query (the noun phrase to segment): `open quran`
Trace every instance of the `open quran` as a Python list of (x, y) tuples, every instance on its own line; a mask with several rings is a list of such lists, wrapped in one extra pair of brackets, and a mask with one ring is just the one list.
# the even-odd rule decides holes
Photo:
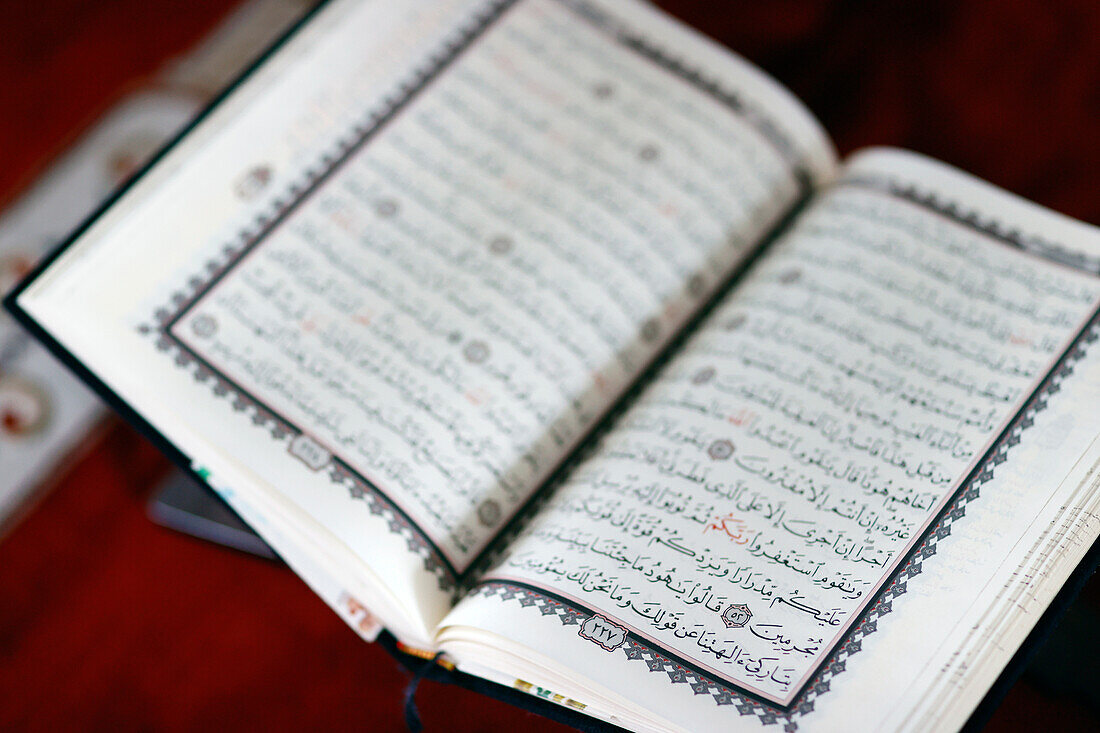
[(115, 405), (220, 494), (332, 608), (367, 640), (384, 628), (405, 648), (467, 674), (536, 695), (607, 723), (638, 731), (935, 730), (963, 725), (1100, 534), (1100, 232), (911, 152), (875, 148), (840, 161), (817, 121), (777, 82), (701, 35), (635, 0), (333, 0), (311, 14), (6, 300), (15, 315)]

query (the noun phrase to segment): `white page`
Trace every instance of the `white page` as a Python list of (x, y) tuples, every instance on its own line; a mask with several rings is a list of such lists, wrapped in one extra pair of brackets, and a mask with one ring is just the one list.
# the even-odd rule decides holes
[[(22, 305), (184, 451), (216, 472), (247, 476), (249, 502), (303, 523), (343, 574), (374, 578), (405, 604), (409, 616), (441, 617), (454, 579), (652, 355), (810, 182), (831, 175), (832, 153), (816, 125), (785, 92), (754, 70), (643, 6), (523, 0), (513, 3), (333, 4), (241, 88), (19, 300)], [(387, 339), (404, 359), (433, 325), (416, 319), (455, 305), (464, 292), (470, 314), (430, 345), (433, 359), (455, 352), (459, 399), (431, 383), (413, 412), (375, 389), (398, 387), (378, 360), (369, 369), (382, 377), (364, 381), (348, 370), (338, 383), (295, 381), (268, 368), (293, 350), (360, 350)], [(295, 310), (287, 301), (248, 299), (262, 292), (294, 297), (319, 283), (326, 292), (315, 314), (275, 338), (272, 323)], [(517, 440), (476, 466), (454, 449), (457, 420), (467, 425), (461, 442), (480, 451), (508, 425)], [(353, 315), (370, 339), (337, 342), (325, 327), (365, 291)], [(424, 415), (439, 407), (432, 420), (449, 425), (424, 453), (400, 426), (428, 436)], [(351, 153), (304, 204), (288, 212), (287, 203), (346, 153)], [(433, 262), (455, 244), (462, 276), (443, 277)], [(347, 252), (339, 244), (360, 227), (374, 238), (371, 249)], [(419, 620), (400, 630), (425, 642), (432, 621)], [(398, 411), (383, 417), (346, 406), (356, 401)], [(543, 352), (541, 376), (530, 371), (532, 344)], [(525, 417), (516, 405), (532, 397), (543, 407)], [(192, 312), (190, 296), (200, 292), (211, 312)], [(287, 211), (272, 235), (251, 236)], [(603, 66), (614, 69), (617, 86), (604, 89)], [(574, 292), (563, 285), (594, 277), (597, 281)], [(439, 476), (463, 474), (461, 492)], [(466, 255), (469, 235), (480, 239), (480, 252)], [(277, 267), (289, 268), (278, 282), (263, 279)], [(438, 228), (441, 209), (457, 232)], [(378, 272), (387, 275), (367, 287), (361, 277)], [(486, 402), (502, 405), (494, 426)], [(569, 405), (548, 427), (538, 421)], [(531, 135), (545, 117), (556, 127)], [(375, 443), (349, 451), (359, 435)], [(517, 232), (498, 231), (510, 219)]]
[[(968, 603), (945, 602), (947, 590), (971, 604), (1012, 546), (1023, 536), (1100, 426), (1078, 406), (1096, 403), (1095, 379), (1079, 368), (1062, 379), (1057, 412), (1048, 407), (1027, 420), (1069, 422), (1073, 436), (1053, 455), (1041, 430), (1008, 429), (1054, 362), (1097, 316), (1100, 280), (1084, 257), (1078, 270), (1025, 252), (1013, 242), (1013, 229), (1038, 233), (1069, 251), (1096, 252), (1096, 231), (1013, 199), (942, 166), (897, 153), (875, 153), (856, 160), (836, 187), (827, 190), (730, 296), (611, 432), (598, 451), (574, 472), (486, 578), (478, 596), (464, 601), (444, 623), (480, 628), (444, 630), (444, 648), (490, 632), (519, 642), (556, 669), (570, 669), (635, 704), (696, 730), (787, 718), (811, 729), (871, 728), (902, 699), (919, 700), (926, 688), (911, 684), (917, 669), (937, 678), (932, 654), (949, 655), (952, 645), (938, 641), (960, 625)], [(950, 508), (914, 561), (908, 549), (949, 500)], [(957, 546), (966, 563), (943, 567), (933, 551)], [(962, 481), (980, 482), (982, 501), (956, 498)], [(881, 599), (876, 590), (901, 562), (907, 568)], [(971, 473), (995, 440), (996, 456)], [(1023, 437), (1043, 443), (1044, 451), (1015, 444)], [(754, 702), (745, 692), (774, 698), (772, 703)]]

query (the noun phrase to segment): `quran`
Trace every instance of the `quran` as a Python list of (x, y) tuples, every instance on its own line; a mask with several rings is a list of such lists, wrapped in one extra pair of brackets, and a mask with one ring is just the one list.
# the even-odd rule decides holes
[(464, 672), (634, 731), (925, 730), (961, 727), (1085, 557), (1100, 530), (1100, 232), (911, 152), (874, 148), (839, 161), (827, 136), (800, 103), (761, 71), (647, 5), (629, 0), (415, 0), (399, 4), (333, 0), (312, 13), (5, 301), (14, 314), (90, 383), (221, 495), (355, 631), (371, 640), (384, 628), (404, 647)]

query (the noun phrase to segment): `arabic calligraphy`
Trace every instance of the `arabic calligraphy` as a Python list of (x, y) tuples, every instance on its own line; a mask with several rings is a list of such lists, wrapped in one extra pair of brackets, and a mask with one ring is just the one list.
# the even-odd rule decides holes
[(851, 187), (838, 187), (821, 196), (716, 311), (541, 510), (489, 577), (523, 581), (569, 594), (748, 688), (783, 701), (824, 657), (1025, 400), (1100, 298), (1096, 280), (1020, 254), (908, 203)]
[(173, 337), (317, 443), (306, 465), (337, 456), (394, 500), (461, 571), (540, 485), (800, 192), (789, 162), (753, 126), (702, 90), (608, 38), (568, 4), (531, 0), (515, 5), (413, 98), (220, 280), (173, 328)]

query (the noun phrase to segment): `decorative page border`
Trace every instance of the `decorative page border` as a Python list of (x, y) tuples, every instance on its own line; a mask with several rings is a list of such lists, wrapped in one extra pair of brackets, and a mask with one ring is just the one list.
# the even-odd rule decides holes
[(984, 217), (977, 211), (963, 209), (954, 202), (931, 191), (922, 191), (915, 185), (902, 183), (889, 177), (865, 174), (844, 177), (834, 183), (835, 187), (859, 187), (882, 192), (932, 211), (958, 224), (989, 237), (1003, 244), (1087, 273), (1100, 276), (1100, 257), (1092, 257), (1036, 235), (1024, 235), (1019, 228), (1006, 226), (991, 217)]
[[(152, 324), (139, 327), (140, 332), (156, 337), (157, 349), (174, 356), (176, 365), (191, 372), (196, 381), (209, 383), (216, 396), (232, 400), (235, 411), (249, 415), (253, 424), (269, 431), (274, 441), (287, 443), (290, 450), (298, 440), (313, 441), (298, 426), (221, 372), (172, 333), (172, 329), (223, 279), (335, 173), (338, 169), (363, 148), (425, 88), (521, 0), (493, 0), (466, 26), (459, 29), (428, 61), (426, 68), (398, 86), (399, 92), (387, 98), (380, 109), (369, 111), (330, 151), (270, 203), (269, 209), (241, 228), (232, 240), (163, 307), (155, 311)], [(689, 63), (666, 52), (622, 22), (583, 0), (555, 0), (617, 43), (641, 55), (717, 101), (751, 125), (783, 158), (803, 197), (812, 190), (812, 176), (793, 143), (766, 114)], [(334, 454), (322, 465), (335, 485), (343, 485), (352, 497), (367, 502), (371, 512), (387, 520), (391, 532), (405, 537), (410, 552), (421, 556), (426, 570), (436, 576), (441, 590), (458, 593), (460, 585), (479, 566), (480, 554), (461, 569), (455, 567), (423, 529), (384, 491)]]
[[(1100, 307), (1097, 308), (998, 438), (930, 524), (920, 541), (914, 544), (907, 557), (880, 586), (877, 594), (851, 625), (847, 634), (819, 664), (816, 670), (787, 705), (780, 705), (751, 693), (691, 663), (669, 649), (627, 629), (598, 610), (537, 585), (510, 580), (490, 579), (474, 586), (469, 595), (518, 601), (522, 606), (538, 608), (543, 615), (556, 615), (564, 625), (582, 624), (593, 619), (622, 631), (623, 640), (618, 646), (629, 660), (646, 662), (651, 672), (666, 672), (672, 684), (689, 683), (695, 695), (710, 694), (718, 705), (734, 705), (741, 715), (756, 715), (764, 726), (782, 722), (787, 733), (798, 731), (798, 720), (814, 710), (816, 699), (830, 690), (833, 679), (846, 669), (846, 660), (861, 650), (863, 639), (877, 630), (879, 620), (891, 612), (893, 600), (906, 593), (908, 582), (921, 573), (924, 562), (936, 554), (937, 543), (951, 535), (951, 525), (965, 516), (966, 506), (980, 496), (980, 487), (993, 479), (995, 468), (1007, 460), (1010, 449), (1020, 443), (1023, 432), (1033, 426), (1036, 415), (1047, 407), (1050, 397), (1057, 393), (1091, 345), (1100, 340)], [(1059, 244), (1032, 237), (929, 192), (882, 177), (853, 177), (836, 183), (870, 188), (915, 204), (999, 242), (1089, 274), (1100, 275), (1100, 265)]]

